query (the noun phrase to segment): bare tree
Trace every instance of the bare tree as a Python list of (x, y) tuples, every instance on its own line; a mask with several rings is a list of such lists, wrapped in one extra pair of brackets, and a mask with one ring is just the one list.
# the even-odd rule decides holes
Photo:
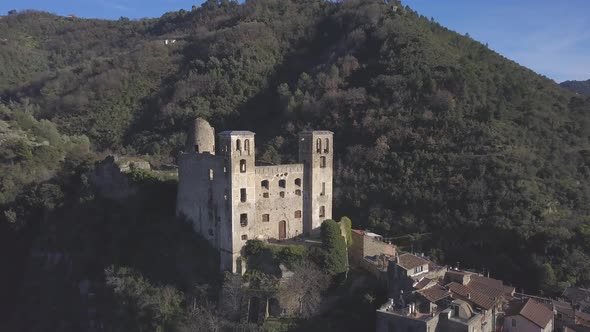
[(242, 297), (242, 283), (241, 276), (235, 275), (229, 273), (225, 275), (224, 283), (220, 295), (218, 308), (221, 315), (231, 321), (235, 321), (239, 319)]
[(180, 331), (185, 332), (190, 332), (209, 331), (213, 332), (220, 331), (221, 323), (220, 319), (216, 316), (212, 306), (208, 305), (200, 305), (198, 306), (194, 306), (189, 309), (186, 320), (182, 326), (181, 325)]
[(293, 267), (293, 276), (281, 283), (279, 287), (279, 299), (281, 306), (290, 313), (306, 318), (310, 317), (318, 313), (322, 298), (322, 293), (326, 290), (329, 285), (329, 276), (313, 263), (309, 262), (303, 262)]

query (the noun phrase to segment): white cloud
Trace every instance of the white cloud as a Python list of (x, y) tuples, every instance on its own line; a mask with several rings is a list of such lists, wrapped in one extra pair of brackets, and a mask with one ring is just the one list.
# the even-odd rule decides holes
[(102, 6), (109, 9), (112, 9), (120, 11), (128, 11), (133, 10), (127, 6), (120, 3), (113, 2), (105, 0), (98, 0), (98, 3)]

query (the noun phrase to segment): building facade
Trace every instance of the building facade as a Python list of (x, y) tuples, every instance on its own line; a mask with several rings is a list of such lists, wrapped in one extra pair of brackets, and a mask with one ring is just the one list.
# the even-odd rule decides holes
[(284, 240), (304, 235), (313, 236), (318, 234), (322, 221), (332, 218), (333, 154), (333, 133), (329, 131), (306, 131), (299, 134), (299, 164), (262, 166), (256, 165), (255, 152), (255, 133), (248, 131), (225, 131), (219, 134), (216, 145), (214, 129), (204, 119), (196, 119), (189, 132), (185, 152), (181, 153), (178, 159), (179, 180), (176, 213), (191, 222), (195, 231), (203, 236), (220, 252), (220, 269), (239, 273), (243, 273), (242, 249), (248, 239), (273, 240)]

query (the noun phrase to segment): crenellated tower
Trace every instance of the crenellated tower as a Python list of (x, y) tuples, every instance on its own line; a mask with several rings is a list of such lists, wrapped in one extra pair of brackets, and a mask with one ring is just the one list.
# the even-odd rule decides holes
[(229, 187), (231, 192), (227, 192), (229, 214), (231, 217), (232, 243), (231, 248), (232, 262), (234, 262), (233, 272), (242, 273), (242, 268), (240, 254), (248, 235), (253, 227), (255, 221), (256, 209), (256, 190), (254, 133), (249, 131), (226, 131), (219, 134), (219, 149), (218, 154), (224, 156), (224, 171), (228, 179)]
[(324, 220), (332, 218), (333, 180), (333, 133), (329, 131), (306, 131), (299, 134), (299, 162), (304, 165), (304, 184), (303, 207), (303, 230), (305, 235), (315, 235), (319, 234), (321, 224)]

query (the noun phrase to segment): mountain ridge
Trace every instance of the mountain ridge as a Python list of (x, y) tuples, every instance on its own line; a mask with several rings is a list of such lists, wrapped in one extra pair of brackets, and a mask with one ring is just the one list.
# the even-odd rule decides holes
[[(147, 154), (168, 162), (184, 147), (186, 125), (197, 115), (206, 118), (218, 129), (248, 129), (257, 132), (258, 155), (270, 162), (295, 160), (296, 133), (302, 129), (323, 128), (335, 131), (335, 213), (350, 215), (358, 228), (370, 228), (387, 236), (432, 233), (430, 238), (403, 244), (417, 246), (442, 260), (490, 270), (497, 276), (532, 291), (551, 291), (570, 283), (589, 284), (590, 260), (588, 256), (590, 195), (590, 120), (587, 116), (590, 102), (494, 52), (478, 42), (455, 33), (393, 1), (346, 1), (339, 3), (310, 0), (301, 2), (264, 0), (241, 4), (231, 1), (208, 1), (195, 10), (166, 13), (162, 18), (137, 21), (72, 20), (37, 12), (23, 13), (0, 20), (0, 38), (9, 39), (0, 52), (0, 94), (2, 100), (27, 101), (38, 106), (32, 115), (53, 121), (65, 135), (88, 135), (95, 151), (113, 151), (124, 154)], [(172, 45), (165, 45), (162, 40), (171, 36), (184, 36)], [(539, 276), (554, 273), (549, 282)], [(580, 268), (574, 260), (586, 262)]]
[(582, 95), (589, 96), (590, 96), (590, 78), (589, 80), (581, 81), (571, 80), (565, 81), (560, 83), (560, 86)]

